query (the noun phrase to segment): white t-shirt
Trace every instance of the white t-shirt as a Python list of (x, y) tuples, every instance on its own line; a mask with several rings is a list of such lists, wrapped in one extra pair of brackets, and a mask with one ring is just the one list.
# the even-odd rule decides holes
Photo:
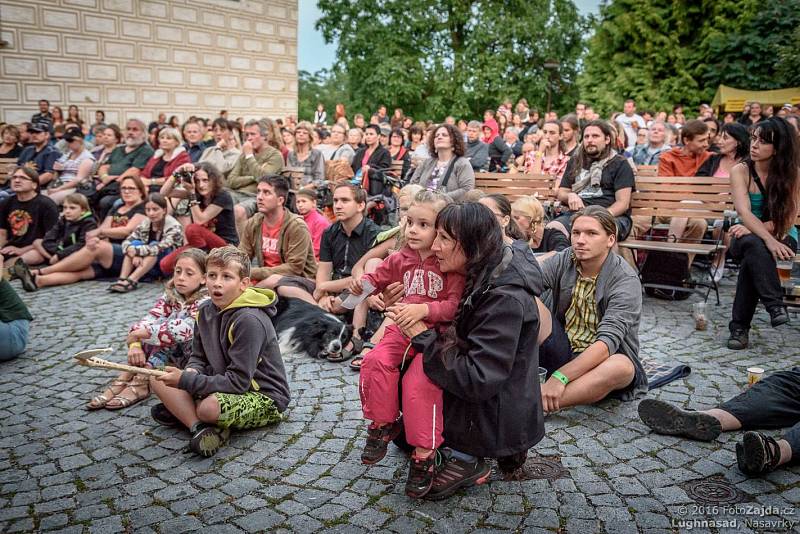
[(627, 139), (627, 144), (626, 148), (630, 150), (635, 147), (637, 138), (637, 132), (633, 125), (634, 121), (638, 125), (637, 129), (645, 127), (645, 122), (643, 118), (637, 114), (635, 114), (629, 117), (623, 113), (616, 118), (616, 121), (623, 126)]

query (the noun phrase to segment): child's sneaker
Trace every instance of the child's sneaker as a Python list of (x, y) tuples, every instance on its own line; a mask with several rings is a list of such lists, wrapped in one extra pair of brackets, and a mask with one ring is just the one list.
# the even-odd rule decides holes
[(436, 473), (436, 467), (440, 462), (439, 451), (434, 449), (433, 453), (425, 458), (420, 458), (412, 454), (405, 491), (407, 495), (412, 498), (423, 498), (431, 489)]
[(194, 452), (204, 457), (211, 457), (223, 446), (230, 436), (230, 431), (228, 428), (222, 429), (206, 423), (201, 422), (194, 425), (191, 430), (192, 437), (189, 443), (189, 448)]
[(362, 463), (368, 465), (374, 464), (384, 458), (386, 454), (389, 442), (395, 439), (400, 433), (403, 427), (402, 418), (390, 424), (379, 427), (370, 425), (367, 431), (367, 438), (366, 443), (361, 455)]

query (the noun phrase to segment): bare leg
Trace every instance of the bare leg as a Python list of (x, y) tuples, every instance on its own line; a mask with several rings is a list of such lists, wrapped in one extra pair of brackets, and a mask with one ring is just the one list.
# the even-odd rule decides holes
[(20, 257), (26, 264), (31, 265), (38, 265), (43, 263), (47, 263), (48, 260), (47, 257), (42, 254), (35, 248), (26, 252)]
[(109, 242), (101, 242), (94, 250), (84, 247), (81, 249), (53, 265), (39, 269), (42, 275), (61, 272), (79, 272), (90, 266), (95, 261), (101, 261), (101, 256), (108, 262), (103, 264), (109, 266), (113, 258), (113, 251)]
[(168, 410), (188, 428), (192, 428), (200, 420), (198, 416), (194, 400), (190, 394), (184, 390), (170, 387), (153, 378), (151, 381), (151, 389), (163, 403)]
[(58, 272), (46, 275), (38, 275), (35, 279), (36, 286), (40, 288), (44, 287), (65, 285), (75, 283), (84, 280), (92, 280), (95, 276), (95, 272), (90, 266), (81, 271), (73, 272)]
[(780, 448), (780, 459), (777, 465), (781, 465), (789, 462), (792, 458), (792, 450), (790, 444), (785, 440), (781, 439), (777, 441)]
[(559, 404), (562, 409), (571, 406), (592, 404), (603, 399), (611, 392), (628, 386), (634, 378), (635, 369), (630, 359), (622, 354), (614, 354), (595, 368), (567, 385)]
[(538, 297), (535, 298), (539, 313), (539, 333), (537, 342), (540, 345), (549, 337), (552, 332), (552, 317), (550, 311)]
[(238, 234), (243, 236), (243, 230), (246, 222), (248, 218), (247, 213), (247, 209), (240, 204), (236, 204), (234, 207), (235, 222)]
[(256, 287), (272, 289), (274, 290), (276, 286), (280, 281), (283, 277), (280, 275), (271, 275), (266, 278), (262, 280), (255, 284)]
[(157, 256), (147, 256), (142, 258), (142, 262), (128, 277), (133, 280), (138, 282), (141, 278), (147, 274), (155, 265), (157, 260)]
[(201, 401), (197, 406), (197, 411), (196, 409), (197, 416), (202, 422), (212, 424), (217, 424), (221, 413), (219, 402), (213, 393)]
[(124, 257), (123, 262), (119, 276), (120, 280), (128, 278), (132, 270), (133, 270), (132, 259), (127, 253)]
[(703, 412), (719, 420), (722, 426), (722, 431), (732, 431), (741, 429), (743, 424), (734, 416), (728, 412), (718, 408), (708, 409)]

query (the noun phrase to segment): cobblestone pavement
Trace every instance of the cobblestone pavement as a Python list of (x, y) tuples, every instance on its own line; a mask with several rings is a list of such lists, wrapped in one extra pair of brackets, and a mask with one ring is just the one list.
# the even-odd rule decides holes
[[(785, 468), (759, 479), (747, 479), (736, 469), (734, 447), (738, 433), (727, 434), (710, 444), (652, 435), (636, 416), (636, 403), (609, 401), (596, 406), (569, 410), (546, 418), (546, 436), (531, 454), (559, 458), (567, 473), (559, 479), (500, 482), (467, 490), (441, 503), (411, 501), (403, 494), (407, 458), (394, 446), (381, 464), (367, 469), (358, 459), (365, 432), (354, 373), (344, 366), (325, 362), (293, 360), (287, 362), (293, 397), (286, 422), (270, 429), (239, 433), (214, 459), (201, 459), (182, 453), (188, 434), (159, 427), (148, 417), (155, 398), (120, 412), (86, 412), (83, 405), (114, 375), (73, 365), (71, 354), (84, 348), (110, 346), (118, 350), (111, 358), (122, 362), (126, 326), (144, 313), (161, 289), (153, 284), (127, 295), (110, 296), (103, 283), (89, 282), (22, 295), (36, 317), (27, 354), (0, 367), (0, 532), (47, 531), (106, 533), (122, 531), (177, 533), (201, 529), (208, 532), (270, 531), (411, 532), (525, 531), (530, 532), (676, 532), (692, 528), (699, 532), (796, 531), (800, 513), (800, 467)], [(712, 406), (742, 390), (748, 366), (759, 364), (769, 372), (800, 363), (798, 317), (788, 326), (772, 330), (763, 311), (756, 317), (750, 350), (735, 353), (724, 348), (733, 281), (727, 279), (721, 308), (709, 304), (710, 328), (703, 332), (694, 331), (690, 301), (669, 303), (647, 299), (641, 332), (644, 356), (654, 360), (691, 364), (693, 374), (650, 394), (692, 408)], [(689, 484), (699, 480), (728, 482), (733, 488), (717, 488), (715, 495), (739, 497), (739, 508), (706, 506), (692, 497)]]

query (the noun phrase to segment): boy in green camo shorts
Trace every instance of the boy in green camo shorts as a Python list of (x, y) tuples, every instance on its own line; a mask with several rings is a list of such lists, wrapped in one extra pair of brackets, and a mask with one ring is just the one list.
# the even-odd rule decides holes
[(192, 355), (184, 370), (167, 366), (167, 374), (157, 379), (153, 389), (168, 412), (157, 419), (171, 415), (189, 428), (192, 436), (188, 447), (205, 458), (214, 455), (229, 437), (230, 429), (247, 429), (278, 423), (289, 402), (290, 393), (275, 331), (271, 319), (275, 312), (276, 295), (272, 290), (250, 287), (250, 262), (248, 257), (232, 245), (211, 250), (206, 261), (206, 284), (211, 300), (200, 307), (193, 340)]

